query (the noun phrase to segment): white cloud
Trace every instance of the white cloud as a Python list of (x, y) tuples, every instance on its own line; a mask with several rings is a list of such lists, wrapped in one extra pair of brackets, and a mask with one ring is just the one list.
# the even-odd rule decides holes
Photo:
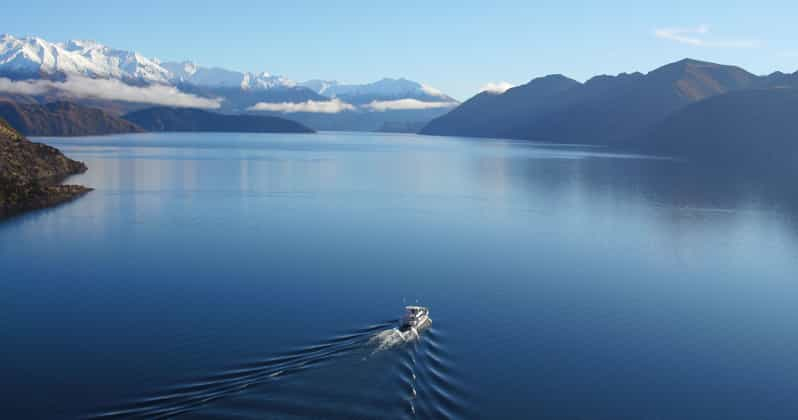
[(501, 94), (514, 87), (514, 85), (510, 83), (505, 81), (499, 82), (490, 82), (480, 88), (480, 92), (486, 92), (498, 94)]
[(392, 110), (416, 110), (440, 108), (447, 108), (457, 106), (458, 102), (427, 102), (414, 99), (398, 99), (400, 100), (380, 101), (373, 101), (363, 107), (373, 111), (382, 112)]
[(132, 86), (114, 79), (95, 79), (77, 76), (70, 76), (64, 82), (45, 80), (13, 81), (6, 78), (0, 78), (0, 91), (17, 94), (32, 95), (40, 95), (52, 91), (59, 91), (75, 98), (113, 100), (181, 107), (215, 109), (220, 107), (222, 99), (204, 98), (184, 93), (173, 87), (164, 85)]
[(676, 27), (668, 28), (659, 28), (654, 30), (654, 35), (658, 38), (698, 47), (735, 48), (752, 48), (757, 47), (761, 44), (755, 40), (708, 40), (706, 36), (710, 33), (710, 29), (708, 25), (698, 25), (700, 26), (689, 28), (680, 28)]
[(13, 81), (7, 78), (0, 78), (0, 92), (25, 95), (39, 95), (44, 93), (50, 89), (40, 81)]
[(317, 101), (309, 100), (305, 102), (297, 103), (284, 102), (280, 103), (272, 103), (260, 102), (249, 108), (250, 111), (267, 111), (289, 113), (305, 112), (310, 113), (326, 113), (331, 114), (356, 109), (353, 105), (342, 101), (338, 99), (333, 99), (328, 101)]
[(423, 92), (431, 96), (443, 97), (444, 96), (443, 92), (438, 89), (435, 88), (427, 85), (422, 84), (421, 89)]

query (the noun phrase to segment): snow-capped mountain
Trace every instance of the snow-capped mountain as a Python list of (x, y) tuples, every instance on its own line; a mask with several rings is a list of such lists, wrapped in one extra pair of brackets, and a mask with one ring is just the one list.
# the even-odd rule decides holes
[(339, 85), (339, 81), (329, 80), (323, 80), (315, 79), (299, 83), (300, 86), (305, 87), (312, 90), (320, 95), (329, 96), (327, 91), (331, 88)]
[(244, 72), (215, 67), (202, 67), (190, 61), (176, 62), (148, 58), (136, 52), (115, 49), (93, 41), (73, 41), (55, 43), (36, 37), (18, 37), (3, 34), (0, 38), (0, 96), (17, 101), (45, 103), (55, 100), (71, 101), (105, 109), (120, 114), (155, 105), (211, 109), (225, 113), (267, 113), (286, 115), (319, 129), (376, 130), (388, 124), (410, 127), (444, 114), (459, 103), (455, 100), (430, 86), (402, 78), (381, 80), (365, 84), (347, 84), (326, 80), (313, 80), (301, 83), (265, 72)]
[(156, 62), (134, 52), (113, 49), (92, 41), (71, 41), (64, 43), (52, 43), (37, 37), (16, 38), (10, 35), (1, 35), (0, 40), (0, 71), (20, 75), (62, 74), (67, 75), (71, 74), (92, 77), (142, 81), (152, 83), (168, 83), (171, 77), (170, 73)]
[(214, 67), (202, 67), (190, 61), (176, 62), (162, 62), (156, 59), (148, 58), (136, 52), (114, 49), (93, 41), (74, 40), (63, 43), (53, 43), (37, 37), (17, 37), (3, 34), (0, 38), (0, 76), (11, 76), (32, 78), (76, 75), (93, 78), (116, 79), (129, 83), (161, 84), (177, 86), (186, 84), (210, 88), (239, 88), (243, 90), (267, 90), (277, 88), (305, 88), (328, 98), (336, 98), (358, 104), (387, 100), (410, 99), (432, 102), (454, 102), (454, 100), (436, 89), (404, 78), (394, 79), (386, 78), (369, 84), (343, 84), (336, 81), (318, 80), (297, 83), (290, 79), (265, 72), (243, 72)]
[(244, 89), (269, 89), (277, 87), (295, 87), (296, 83), (284, 77), (272, 75), (266, 72), (256, 73), (234, 71), (218, 68), (201, 67), (191, 62), (160, 62), (135, 52), (114, 49), (92, 41), (75, 40), (62, 43), (52, 43), (37, 37), (18, 38), (10, 35), (1, 35), (0, 40), (0, 73), (22, 76), (57, 75), (77, 75), (95, 78), (117, 79), (125, 81), (164, 84), (188, 83), (200, 86), (217, 87), (236, 87)]
[(257, 73), (241, 72), (218, 68), (201, 67), (192, 62), (187, 61), (183, 62), (165, 62), (160, 65), (170, 72), (173, 83), (187, 83), (200, 86), (249, 89), (269, 89), (281, 87), (294, 87), (298, 84), (293, 81), (284, 77), (272, 75), (266, 72)]
[(432, 102), (455, 102), (455, 100), (436, 89), (417, 82), (401, 78), (396, 79), (390, 78), (385, 78), (376, 82), (365, 84), (342, 84), (336, 81), (312, 80), (298, 84), (313, 90), (322, 95), (349, 101), (353, 103), (366, 103), (377, 100), (378, 101), (404, 99), (414, 99)]

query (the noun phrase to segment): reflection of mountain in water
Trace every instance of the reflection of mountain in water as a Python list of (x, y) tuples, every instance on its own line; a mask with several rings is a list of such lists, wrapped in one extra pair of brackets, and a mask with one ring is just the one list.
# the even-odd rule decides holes
[(719, 167), (681, 160), (653, 158), (609, 153), (606, 149), (572, 147), (564, 154), (561, 147), (534, 146), (524, 155), (502, 156), (483, 156), (477, 162), (479, 171), (473, 181), (492, 191), (516, 188), (535, 192), (532, 197), (546, 197), (543, 201), (509, 203), (539, 212), (582, 212), (586, 207), (578, 204), (590, 202), (592, 211), (599, 209), (615, 216), (622, 212), (628, 212), (631, 217), (654, 217), (659, 225), (676, 232), (686, 225), (731, 229), (738, 218), (779, 216), (774, 219), (792, 226), (787, 230), (798, 234), (798, 191), (792, 182), (798, 170), (770, 168), (765, 165), (742, 167)]

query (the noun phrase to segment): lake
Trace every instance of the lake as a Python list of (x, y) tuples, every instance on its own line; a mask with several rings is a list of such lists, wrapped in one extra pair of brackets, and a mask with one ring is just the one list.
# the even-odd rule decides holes
[[(546, 145), (523, 142), (365, 133), (274, 135), (192, 133), (39, 139), (88, 164), (89, 171), (68, 181), (96, 188), (87, 196), (57, 208), (30, 213), (0, 222), (0, 408), (6, 418), (142, 417), (355, 418), (711, 419), (793, 419), (798, 410), (798, 196), (793, 185), (756, 181), (738, 174), (712, 172), (683, 161), (614, 153), (598, 148)], [(417, 340), (404, 340), (392, 330), (407, 304), (428, 305), (433, 323)]]

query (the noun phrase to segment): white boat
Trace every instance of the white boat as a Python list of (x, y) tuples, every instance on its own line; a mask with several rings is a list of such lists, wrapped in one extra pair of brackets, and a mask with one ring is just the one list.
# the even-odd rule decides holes
[(429, 316), (429, 308), (418, 306), (406, 306), (406, 312), (400, 322), (400, 326), (399, 330), (403, 333), (411, 331), (417, 334), (428, 327), (432, 322)]

